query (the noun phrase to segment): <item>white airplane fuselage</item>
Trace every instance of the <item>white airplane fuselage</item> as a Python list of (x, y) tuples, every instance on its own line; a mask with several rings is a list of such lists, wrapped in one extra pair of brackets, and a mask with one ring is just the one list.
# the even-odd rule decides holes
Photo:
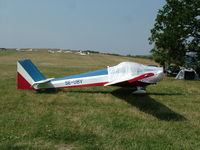
[(115, 66), (104, 69), (86, 73), (59, 78), (52, 78), (46, 79), (32, 63), (30, 60), (21, 60), (23, 61), (18, 61), (17, 69), (18, 73), (18, 88), (21, 89), (33, 89), (38, 90), (38, 89), (61, 88), (71, 88), (78, 87), (101, 86), (114, 86), (129, 87), (146, 86), (150, 84), (154, 84), (163, 79), (164, 75), (162, 67), (158, 67), (146, 66), (141, 64), (130, 62), (123, 62)]

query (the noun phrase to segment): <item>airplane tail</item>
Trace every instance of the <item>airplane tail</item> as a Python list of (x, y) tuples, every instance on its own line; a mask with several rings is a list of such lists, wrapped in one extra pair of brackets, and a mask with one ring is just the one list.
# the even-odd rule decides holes
[(18, 81), (17, 88), (20, 89), (24, 89), (35, 90), (35, 87), (34, 89), (33, 85), (38, 82), (45, 81), (46, 79), (42, 74), (32, 62), (31, 60), (21, 60), (17, 62), (17, 83)]

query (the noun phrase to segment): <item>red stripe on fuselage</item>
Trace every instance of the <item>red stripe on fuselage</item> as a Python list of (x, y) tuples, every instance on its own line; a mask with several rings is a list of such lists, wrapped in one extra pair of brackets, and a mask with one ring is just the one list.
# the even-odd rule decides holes
[(139, 80), (143, 80), (142, 79), (154, 76), (154, 73), (147, 73), (142, 75), (141, 75), (135, 78), (128, 80), (129, 83), (135, 82)]
[(70, 88), (81, 87), (85, 87), (98, 86), (103, 86), (109, 82), (103, 82), (101, 83), (95, 83), (91, 84), (77, 85), (72, 86), (58, 87), (55, 88)]
[(26, 80), (20, 73), (17, 73), (17, 80), (18, 84), (17, 89), (23, 89), (34, 90), (34, 89)]

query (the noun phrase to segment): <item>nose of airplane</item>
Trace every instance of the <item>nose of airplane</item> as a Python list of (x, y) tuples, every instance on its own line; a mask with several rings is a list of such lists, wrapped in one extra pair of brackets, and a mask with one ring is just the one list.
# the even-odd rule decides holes
[(164, 74), (163, 69), (161, 72), (161, 70), (157, 72), (157, 78), (156, 76), (157, 80), (158, 81), (159, 81), (163, 80), (164, 76)]

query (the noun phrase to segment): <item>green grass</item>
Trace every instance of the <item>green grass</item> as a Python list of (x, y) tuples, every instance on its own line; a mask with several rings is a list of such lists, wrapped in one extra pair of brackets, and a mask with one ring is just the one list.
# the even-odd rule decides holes
[(107, 150), (111, 149), (120, 150), (126, 149), (149, 150), (159, 150), (163, 149), (170, 150), (200, 149), (200, 86), (199, 81), (191, 81), (177, 80), (167, 77), (156, 85), (148, 86), (147, 90), (150, 94), (146, 96), (135, 96), (131, 94), (131, 89), (126, 89), (118, 87), (94, 87), (67, 89), (63, 89), (58, 91), (42, 92), (37, 92), (30, 90), (16, 90), (16, 60), (28, 58), (33, 60), (46, 77), (61, 77), (74, 74), (103, 68), (107, 65), (114, 65), (122, 61), (133, 61), (142, 62), (146, 64), (155, 64), (154, 62), (144, 59), (96, 54), (89, 56), (81, 56), (74, 54), (48, 54), (45, 50), (36, 52), (24, 52), (6, 51), (0, 53), (0, 149), (27, 150), (35, 150), (39, 149), (44, 150), (68, 150), (72, 149), (85, 150), (103, 149)]

